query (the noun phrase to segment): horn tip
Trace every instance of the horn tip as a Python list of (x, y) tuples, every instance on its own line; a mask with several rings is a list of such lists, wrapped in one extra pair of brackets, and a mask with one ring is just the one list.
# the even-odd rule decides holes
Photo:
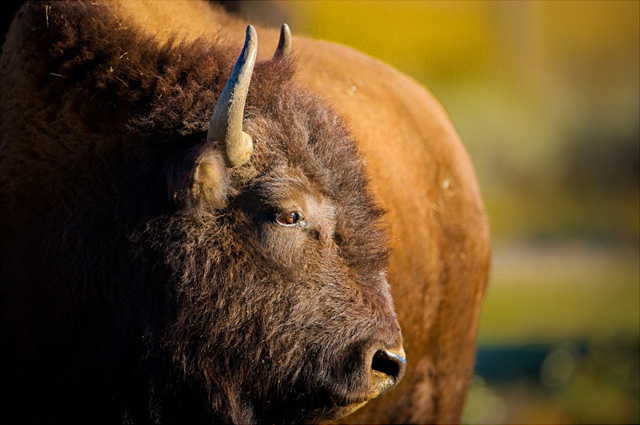
[(291, 34), (289, 26), (285, 22), (281, 27), (279, 42), (275, 53), (274, 57), (283, 57), (288, 55), (291, 47)]
[(257, 37), (257, 33), (255, 27), (252, 25), (248, 25), (246, 29), (246, 37), (252, 39), (256, 39)]

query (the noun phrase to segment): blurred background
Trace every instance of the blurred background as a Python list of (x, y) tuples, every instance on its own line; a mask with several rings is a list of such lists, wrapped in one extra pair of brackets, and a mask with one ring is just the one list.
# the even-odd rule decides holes
[(480, 324), (476, 369), (464, 416), (464, 423), (640, 423), (639, 400), (640, 315), (639, 238), (640, 173), (639, 132), (639, 1), (528, 2), (456, 1), (409, 2), (405, 1), (277, 1), (229, 5), (256, 20), (278, 26), (286, 20), (294, 33), (346, 44), (396, 67), (428, 87), (447, 109), (475, 164), (490, 221), (493, 247), (493, 270)]
[[(474, 162), (490, 220), (493, 248), (493, 271), (481, 318), (475, 374), (463, 418), (465, 423), (639, 423), (640, 293), (639, 259), (640, 215), (639, 1), (419, 1), (270, 1), (266, 2), (222, 2), (228, 9), (250, 16), (253, 21), (277, 26), (288, 21), (294, 33), (346, 44), (394, 66), (428, 87), (449, 113)], [(22, 0), (3, 2), (2, 26), (4, 31)]]

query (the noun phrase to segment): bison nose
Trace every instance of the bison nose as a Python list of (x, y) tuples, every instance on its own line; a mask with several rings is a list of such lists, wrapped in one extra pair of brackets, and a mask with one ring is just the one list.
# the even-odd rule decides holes
[(371, 363), (371, 380), (373, 388), (372, 399), (388, 392), (398, 384), (404, 375), (406, 367), (406, 356), (403, 348), (389, 350), (385, 349), (380, 349), (374, 353)]

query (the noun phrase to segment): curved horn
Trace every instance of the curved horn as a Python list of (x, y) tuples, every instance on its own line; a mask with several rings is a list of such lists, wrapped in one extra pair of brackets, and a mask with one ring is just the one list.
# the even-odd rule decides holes
[(221, 93), (210, 120), (207, 136), (207, 143), (224, 142), (228, 164), (233, 167), (244, 164), (250, 158), (253, 148), (253, 142), (251, 137), (242, 130), (242, 126), (245, 103), (256, 58), (257, 48), (257, 36), (254, 26), (248, 25), (246, 32), (246, 37), (243, 49), (224, 88)]
[(291, 34), (289, 26), (286, 23), (282, 25), (280, 35), (279, 42), (275, 53), (274, 54), (274, 58), (282, 57), (287, 56), (290, 50), (291, 46)]

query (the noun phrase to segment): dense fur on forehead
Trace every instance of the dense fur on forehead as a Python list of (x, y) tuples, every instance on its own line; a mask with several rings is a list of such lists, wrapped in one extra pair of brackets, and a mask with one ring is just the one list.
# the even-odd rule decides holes
[[(303, 174), (308, 186), (297, 190), (328, 199), (336, 209), (335, 213), (337, 217), (335, 235), (347, 259), (354, 257), (352, 263), (361, 266), (371, 263), (376, 271), (386, 261), (387, 245), (385, 234), (380, 227), (382, 211), (370, 195), (362, 159), (341, 120), (315, 97), (290, 93), (280, 99), (278, 107), (262, 110), (247, 126), (257, 137), (254, 169), (257, 176), (250, 184), (271, 189), (265, 197), (284, 197), (294, 195), (290, 192), (296, 189), (297, 173)], [(279, 194), (278, 187), (288, 192)]]

